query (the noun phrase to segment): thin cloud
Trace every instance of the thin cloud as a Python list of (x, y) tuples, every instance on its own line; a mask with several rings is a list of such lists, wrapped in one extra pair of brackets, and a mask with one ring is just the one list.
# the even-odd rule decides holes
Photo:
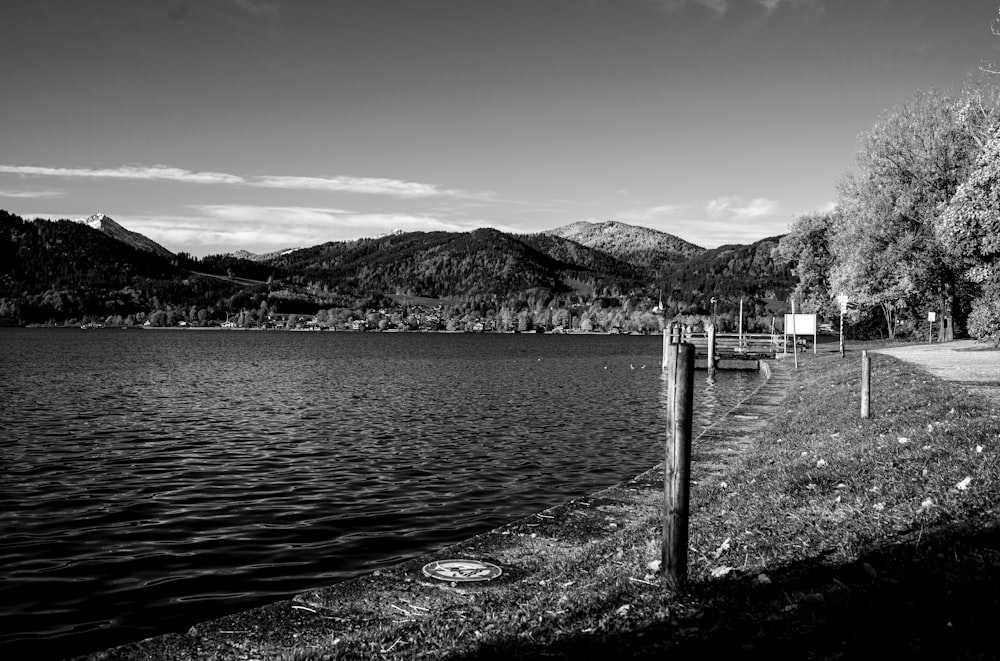
[(793, 8), (798, 8), (804, 6), (819, 10), (824, 9), (821, 0), (757, 0), (757, 3), (764, 8), (767, 15), (770, 15), (783, 6), (787, 6)]
[(191, 205), (190, 208), (216, 221), (246, 225), (260, 226), (284, 222), (300, 227), (325, 227), (334, 218), (353, 213), (343, 209), (318, 207), (275, 206), (232, 204), (211, 204), (209, 205)]
[(691, 205), (687, 204), (666, 204), (646, 208), (632, 209), (616, 215), (623, 218), (638, 222), (649, 222), (675, 216), (680, 213), (685, 212), (691, 209)]
[(721, 197), (706, 202), (705, 211), (710, 217), (715, 218), (741, 220), (749, 220), (772, 215), (779, 209), (779, 202), (761, 197), (746, 201), (739, 197)]
[[(750, 0), (646, 0), (651, 4), (666, 13), (673, 14), (691, 6), (698, 6), (709, 10), (719, 17), (726, 15), (731, 9), (734, 11), (750, 5)], [(764, 9), (764, 18), (769, 17), (781, 8), (797, 9), (802, 7), (806, 7), (818, 11), (824, 11), (824, 0), (752, 0), (754, 4)]]
[(701, 5), (713, 11), (720, 15), (724, 14), (729, 8), (729, 4), (728, 0), (696, 0), (697, 4)]
[(57, 168), (29, 166), (0, 165), (0, 172), (25, 176), (49, 176), (67, 178), (88, 178), (138, 180), (154, 180), (209, 184), (234, 184), (245, 183), (244, 179), (236, 175), (213, 172), (195, 172), (179, 168), (160, 165), (150, 166), (121, 166), (114, 168)]
[(685, 217), (669, 219), (649, 224), (654, 228), (677, 236), (697, 245), (707, 248), (713, 248), (728, 244), (749, 244), (767, 237), (785, 234), (788, 230), (788, 220), (783, 218), (771, 218), (751, 222), (735, 219), (710, 219), (687, 216)]
[(0, 190), (0, 197), (24, 199), (49, 199), (62, 197), (65, 193), (57, 191), (4, 191)]
[(369, 178), (344, 176), (328, 177), (274, 176), (262, 176), (249, 181), (249, 185), (290, 190), (319, 190), (368, 194), (378, 194), (409, 198), (433, 197), (450, 194), (434, 185), (383, 178)]
[[(485, 221), (474, 219), (455, 220), (433, 215), (398, 212), (361, 212), (336, 208), (228, 204), (224, 205), (193, 205), (189, 207), (194, 213), (189, 217), (133, 219), (138, 229), (166, 247), (202, 255), (214, 252), (231, 252), (241, 248), (260, 253), (292, 247), (307, 247), (333, 241), (342, 241), (388, 234), (396, 230), (464, 232), (491, 225)], [(497, 227), (504, 232), (514, 228)]]
[(668, 13), (674, 13), (692, 4), (707, 8), (711, 10), (720, 16), (726, 13), (730, 6), (730, 0), (651, 0), (652, 4), (661, 10)]
[(388, 178), (341, 176), (326, 177), (304, 176), (266, 175), (247, 177), (230, 173), (212, 172), (200, 172), (163, 165), (139, 166), (126, 165), (113, 168), (57, 168), (33, 166), (0, 165), (0, 172), (25, 176), (46, 176), (66, 178), (79, 178), (164, 181), (184, 183), (240, 185), (254, 187), (289, 190), (306, 190), (340, 192), (389, 196), (405, 198), (452, 197), (458, 198), (489, 199), (495, 195), (489, 191), (474, 192), (442, 188), (436, 185)]

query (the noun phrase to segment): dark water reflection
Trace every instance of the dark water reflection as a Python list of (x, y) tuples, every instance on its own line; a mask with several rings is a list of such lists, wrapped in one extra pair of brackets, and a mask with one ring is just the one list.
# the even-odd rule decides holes
[[(40, 330), (0, 329), (0, 426), (2, 523), (0, 599), (4, 615), (0, 657), (30, 649), (35, 659), (76, 654), (172, 630), (376, 569), (465, 538), (509, 520), (631, 477), (659, 462), (664, 425), (659, 337)], [(696, 427), (703, 427), (757, 382), (757, 375), (725, 374), (706, 389), (704, 375), (696, 379)]]

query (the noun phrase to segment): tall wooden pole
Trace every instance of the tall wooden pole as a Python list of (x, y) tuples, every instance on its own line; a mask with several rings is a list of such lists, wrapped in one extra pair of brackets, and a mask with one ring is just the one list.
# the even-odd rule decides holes
[(742, 347), (743, 339), (743, 297), (740, 298), (739, 319), (739, 342)]
[(867, 351), (862, 351), (861, 402), (861, 419), (867, 419), (870, 417), (870, 384), (871, 362)]
[(668, 366), (668, 348), (671, 341), (671, 331), (669, 325), (663, 328), (663, 344), (661, 368), (666, 370)]
[(711, 376), (715, 374), (716, 368), (715, 358), (716, 348), (716, 330), (714, 324), (708, 327), (707, 350), (707, 365), (708, 375)]
[(690, 461), (693, 401), (693, 377), (695, 357), (695, 348), (691, 343), (671, 346), (674, 356), (668, 358), (668, 406), (670, 410), (670, 422), (665, 454), (665, 491), (662, 560), (663, 570), (669, 584), (675, 589), (680, 589), (687, 580), (687, 559), (690, 481)]

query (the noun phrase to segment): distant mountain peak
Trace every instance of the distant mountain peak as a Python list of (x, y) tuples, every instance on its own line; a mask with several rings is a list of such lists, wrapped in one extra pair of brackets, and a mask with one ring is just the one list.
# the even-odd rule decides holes
[(240, 259), (257, 262), (264, 262), (278, 257), (287, 255), (303, 248), (300, 247), (295, 247), (264, 253), (256, 253), (243, 249), (228, 253), (229, 256)]
[(619, 259), (636, 264), (651, 265), (679, 262), (704, 252), (704, 248), (688, 242), (672, 234), (615, 220), (609, 220), (601, 222), (578, 221), (543, 233), (575, 241), (584, 246), (603, 251)]
[(96, 213), (85, 219), (82, 219), (77, 221), (99, 230), (103, 227), (104, 223), (109, 221), (113, 223), (114, 221), (110, 217), (103, 213)]
[(132, 247), (161, 255), (165, 257), (173, 257), (172, 253), (156, 242), (141, 234), (127, 229), (103, 212), (98, 212), (85, 219), (77, 220), (80, 224), (84, 224)]

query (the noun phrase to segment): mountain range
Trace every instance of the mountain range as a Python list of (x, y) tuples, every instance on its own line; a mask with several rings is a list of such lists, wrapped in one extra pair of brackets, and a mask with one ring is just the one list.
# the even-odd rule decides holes
[(205, 316), (215, 319), (251, 306), (302, 311), (330, 308), (362, 309), (392, 305), (400, 296), (436, 300), (449, 305), (484, 305), (513, 310), (534, 306), (592, 305), (648, 309), (661, 302), (676, 314), (707, 311), (709, 297), (717, 297), (720, 312), (742, 297), (762, 301), (784, 299), (794, 284), (789, 268), (776, 260), (777, 236), (748, 245), (732, 245), (708, 250), (661, 231), (614, 221), (598, 223), (579, 222), (536, 234), (512, 234), (486, 228), (465, 232), (407, 232), (255, 255), (244, 251), (197, 258), (173, 253), (144, 235), (125, 228), (103, 213), (78, 222), (31, 220), (0, 210), (0, 323), (77, 320), (106, 313), (140, 315), (156, 310), (205, 310)]

